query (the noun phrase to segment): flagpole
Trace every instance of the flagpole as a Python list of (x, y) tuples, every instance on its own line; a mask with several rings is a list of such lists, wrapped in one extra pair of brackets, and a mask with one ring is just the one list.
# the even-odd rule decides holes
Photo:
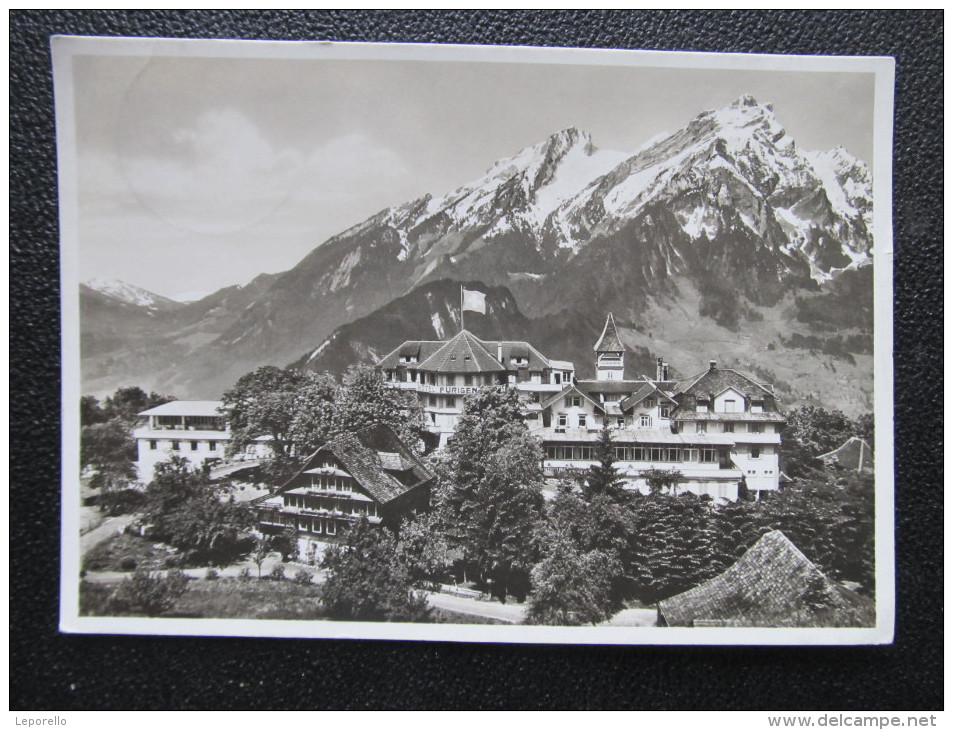
[(462, 283), (460, 286), (460, 315), (461, 333), (464, 329), (464, 289)]

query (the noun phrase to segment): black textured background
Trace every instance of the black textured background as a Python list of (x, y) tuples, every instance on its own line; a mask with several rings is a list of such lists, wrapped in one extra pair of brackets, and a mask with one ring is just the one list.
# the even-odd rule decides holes
[[(10, 634), (10, 709), (551, 708), (706, 709), (937, 709), (942, 707), (942, 303), (943, 13), (939, 12), (577, 11), (486, 12), (482, 11), (189, 11), (11, 11), (10, 16), (11, 289)], [(848, 55), (893, 55), (897, 60), (894, 190), (895, 253), (897, 635), (893, 646), (866, 648), (716, 648), (552, 647), (340, 641), (68, 636), (57, 633), (59, 486), (59, 353), (57, 209), (49, 35), (58, 34), (389, 41)]]

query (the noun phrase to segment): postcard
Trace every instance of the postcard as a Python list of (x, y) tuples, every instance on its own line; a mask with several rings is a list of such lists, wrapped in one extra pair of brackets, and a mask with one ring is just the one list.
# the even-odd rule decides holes
[(883, 644), (894, 632), (891, 165), (894, 67), (892, 58), (781, 56), (516, 47), (55, 37), (53, 43), (61, 231), (63, 428), (61, 627), (62, 632), (586, 644)]

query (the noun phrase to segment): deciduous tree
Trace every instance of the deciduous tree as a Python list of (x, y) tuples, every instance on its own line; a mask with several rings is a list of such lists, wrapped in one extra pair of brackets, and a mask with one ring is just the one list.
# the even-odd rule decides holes
[(529, 589), (529, 572), (534, 562), (533, 547), (533, 529), (542, 515), (542, 451), (538, 441), (530, 436), (523, 421), (517, 394), (504, 388), (486, 388), (467, 398), (455, 434), (449, 439), (447, 447), (447, 486), (443, 501), (449, 523), (467, 559), (474, 564), (482, 581), (504, 603), (508, 592), (522, 599)]
[(343, 544), (327, 547), (320, 567), (328, 571), (326, 580), (322, 587), (321, 599), (331, 617), (344, 620), (396, 621), (421, 621), (426, 619), (428, 612), (426, 598), (413, 590), (413, 583), (406, 566), (400, 558), (395, 539), (389, 531), (371, 527), (364, 517), (348, 529)]
[(598, 623), (608, 619), (613, 614), (612, 579), (622, 570), (613, 556), (598, 550), (582, 552), (569, 532), (558, 527), (547, 531), (541, 550), (545, 556), (532, 570), (533, 591), (530, 596), (525, 623), (569, 626)]

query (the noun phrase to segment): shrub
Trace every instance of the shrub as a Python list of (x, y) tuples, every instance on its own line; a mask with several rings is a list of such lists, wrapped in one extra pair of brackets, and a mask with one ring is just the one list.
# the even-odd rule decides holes
[(238, 574), (237, 577), (238, 580), (243, 583), (250, 581), (252, 577), (250, 570), (247, 566), (241, 569)]
[(294, 583), (301, 585), (307, 585), (311, 584), (313, 577), (312, 573), (302, 568), (297, 570), (293, 578)]
[(218, 571), (213, 568), (209, 567), (206, 572), (205, 576), (205, 580), (215, 580), (219, 579), (220, 575), (219, 575)]
[(130, 557), (126, 557), (121, 560), (120, 565), (121, 570), (126, 571), (132, 571), (136, 570), (137, 566), (137, 562), (134, 558)]
[(116, 590), (111, 599), (114, 610), (140, 612), (150, 615), (158, 615), (172, 608), (177, 600), (188, 588), (188, 577), (180, 570), (170, 570), (164, 577), (161, 573), (139, 568), (132, 576), (125, 579)]
[(271, 571), (268, 577), (272, 580), (279, 581), (283, 580), (285, 576), (285, 569), (283, 565), (279, 563), (274, 566)]

